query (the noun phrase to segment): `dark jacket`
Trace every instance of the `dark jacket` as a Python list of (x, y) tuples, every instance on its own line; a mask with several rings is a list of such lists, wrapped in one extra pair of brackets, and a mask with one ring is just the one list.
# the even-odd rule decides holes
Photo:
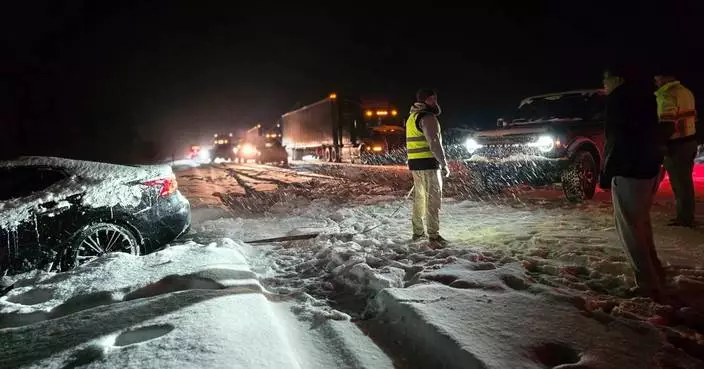
[(607, 96), (605, 130), (606, 142), (605, 149), (606, 155), (602, 184), (608, 184), (613, 176), (620, 176), (641, 179), (653, 178), (657, 176), (663, 161), (664, 147), (666, 140), (658, 121), (656, 100), (652, 97), (652, 89), (646, 84), (640, 84), (626, 82), (615, 89)]

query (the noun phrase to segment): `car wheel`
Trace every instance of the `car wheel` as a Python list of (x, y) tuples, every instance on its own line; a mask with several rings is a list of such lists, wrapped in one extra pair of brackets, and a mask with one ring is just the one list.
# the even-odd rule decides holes
[(561, 173), (561, 182), (563, 187), (563, 191), (568, 201), (573, 202), (579, 202), (593, 198), (596, 188), (598, 175), (596, 162), (592, 154), (586, 151), (578, 151), (567, 168)]
[(133, 232), (120, 225), (109, 223), (97, 223), (89, 226), (79, 232), (72, 243), (70, 250), (68, 250), (68, 256), (63, 264), (62, 269), (70, 269), (89, 262), (96, 258), (111, 252), (121, 252), (128, 253), (132, 255), (141, 255), (141, 249), (138, 241)]

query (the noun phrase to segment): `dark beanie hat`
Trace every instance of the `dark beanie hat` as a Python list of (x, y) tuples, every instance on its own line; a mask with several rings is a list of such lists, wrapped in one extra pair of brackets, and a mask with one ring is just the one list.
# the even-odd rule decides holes
[(429, 88), (422, 88), (417, 91), (416, 96), (416, 100), (420, 102), (425, 101), (428, 97), (433, 96), (437, 96), (437, 92), (435, 89)]

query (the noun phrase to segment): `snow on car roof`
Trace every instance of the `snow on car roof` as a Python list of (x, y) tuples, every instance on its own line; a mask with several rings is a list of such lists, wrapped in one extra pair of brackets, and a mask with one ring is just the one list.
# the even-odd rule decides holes
[(84, 178), (95, 179), (132, 179), (136, 180), (170, 176), (174, 174), (169, 165), (147, 165), (139, 166), (123, 165), (99, 162), (79, 160), (55, 157), (28, 156), (26, 157), (21, 157), (15, 160), (0, 162), (0, 167), (50, 167), (63, 169), (70, 173)]
[[(42, 191), (38, 191), (25, 197), (12, 199), (0, 202), (0, 228), (13, 229), (21, 223), (34, 219), (34, 210), (48, 202), (59, 202), (74, 195), (83, 194), (81, 204), (91, 208), (120, 206), (129, 207), (137, 206), (141, 202), (142, 193), (140, 189), (130, 184), (134, 181), (140, 181), (173, 176), (173, 171), (169, 165), (130, 166), (51, 157), (22, 157), (16, 160), (0, 162), (0, 168), (27, 167), (42, 167), (59, 168), (64, 170), (72, 176), (57, 183)], [(64, 208), (72, 206), (68, 202)]]
[(604, 89), (583, 89), (579, 90), (573, 90), (561, 92), (545, 94), (528, 97), (522, 100), (519, 107), (525, 104), (531, 104), (534, 99), (539, 99), (550, 98), (559, 99), (564, 96), (569, 95), (590, 95), (598, 94), (602, 95), (606, 93)]

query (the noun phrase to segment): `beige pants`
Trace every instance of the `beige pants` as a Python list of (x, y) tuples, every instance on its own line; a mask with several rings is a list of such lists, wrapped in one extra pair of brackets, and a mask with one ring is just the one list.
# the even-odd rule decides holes
[(425, 235), (424, 218), (427, 223), (427, 233), (430, 238), (439, 236), (439, 211), (441, 207), (442, 189), (442, 180), (439, 170), (416, 170), (412, 172), (414, 183), (412, 225), (414, 235)]

